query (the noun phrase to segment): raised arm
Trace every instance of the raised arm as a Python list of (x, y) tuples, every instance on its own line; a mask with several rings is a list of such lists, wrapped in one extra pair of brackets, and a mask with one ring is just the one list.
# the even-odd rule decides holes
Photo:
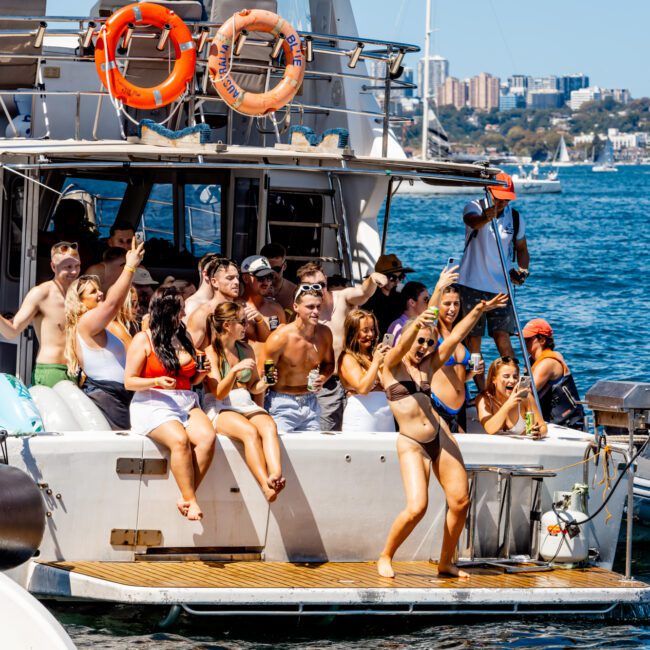
[(495, 205), (485, 208), (482, 203), (472, 202), (470, 205), (473, 207), (468, 210), (468, 207), (465, 208), (466, 211), (463, 217), (464, 223), (473, 230), (478, 230), (482, 228), (498, 216), (498, 207)]
[(13, 339), (26, 329), (38, 313), (40, 304), (47, 296), (47, 288), (40, 285), (31, 289), (27, 294), (20, 307), (11, 321), (1, 316), (0, 317), (0, 335), (7, 339)]
[(444, 268), (439, 277), (438, 281), (435, 286), (429, 301), (428, 304), (429, 307), (438, 306), (442, 295), (442, 291), (447, 287), (453, 284), (458, 280), (459, 276), (458, 270), (459, 266), (457, 265), (450, 268)]
[(359, 285), (342, 289), (340, 292), (343, 296), (348, 304), (352, 306), (362, 305), (370, 299), (377, 289), (386, 286), (388, 280), (385, 275), (377, 272), (373, 272)]
[(384, 361), (384, 366), (388, 368), (394, 368), (400, 363), (411, 347), (419, 332), (424, 327), (429, 327), (435, 330), (436, 321), (435, 317), (431, 311), (426, 310), (404, 329), (397, 343), (387, 354)]
[(132, 285), (133, 277), (136, 269), (142, 261), (144, 254), (144, 242), (138, 244), (136, 238), (132, 238), (132, 249), (127, 252), (125, 266), (117, 280), (109, 289), (104, 300), (98, 304), (96, 308), (85, 313), (80, 319), (78, 328), (81, 333), (92, 337), (104, 331), (109, 324), (116, 317), (124, 303)]

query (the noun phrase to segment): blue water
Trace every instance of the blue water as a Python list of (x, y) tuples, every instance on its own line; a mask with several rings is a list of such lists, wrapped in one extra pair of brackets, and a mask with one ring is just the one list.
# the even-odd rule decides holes
[[(617, 174), (593, 174), (589, 168), (561, 169), (563, 192), (559, 195), (524, 196), (516, 203), (525, 220), (531, 260), (531, 277), (515, 298), (523, 320), (541, 315), (554, 326), (558, 347), (568, 359), (582, 393), (599, 378), (648, 380), (647, 364), (650, 359), (650, 328), (647, 321), (650, 266), (648, 255), (650, 216), (649, 167), (621, 167)], [(650, 627), (646, 624), (608, 624), (596, 622), (544, 620), (530, 621), (496, 621), (481, 619), (459, 622), (443, 618), (438, 621), (337, 621), (330, 625), (284, 620), (258, 620), (252, 623), (227, 620), (191, 621), (183, 618), (170, 633), (155, 632), (155, 624), (164, 614), (161, 610), (144, 612), (120, 606), (85, 609), (65, 604), (54, 610), (80, 648), (240, 648), (391, 648), (641, 648), (650, 647)], [(437, 269), (442, 268), (449, 256), (460, 257), (465, 236), (461, 213), (467, 197), (421, 198), (398, 195), (394, 201), (387, 249), (418, 270), (412, 277), (433, 286)], [(634, 575), (650, 582), (650, 544), (647, 539), (635, 541)], [(488, 359), (495, 355), (488, 343), (485, 348)]]

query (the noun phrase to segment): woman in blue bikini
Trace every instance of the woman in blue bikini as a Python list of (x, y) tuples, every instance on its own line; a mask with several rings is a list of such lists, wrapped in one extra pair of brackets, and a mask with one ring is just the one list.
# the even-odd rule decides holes
[[(434, 374), (431, 389), (431, 395), (434, 409), (447, 423), (452, 433), (464, 432), (466, 425), (466, 382), (473, 378), (477, 372), (470, 370), (470, 351), (460, 342), (454, 352), (444, 365)], [(440, 336), (438, 346), (451, 335), (454, 325), (460, 314), (460, 293), (457, 285), (451, 285), (443, 289), (439, 305), (439, 315), (438, 328)], [(482, 359), (478, 369), (478, 374), (482, 373), (484, 365)]]

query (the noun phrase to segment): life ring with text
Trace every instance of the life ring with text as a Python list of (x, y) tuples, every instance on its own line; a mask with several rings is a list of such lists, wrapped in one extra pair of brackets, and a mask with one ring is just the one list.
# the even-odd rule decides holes
[[(95, 62), (99, 78), (111, 96), (132, 107), (143, 109), (155, 109), (169, 104), (180, 97), (186, 89), (194, 74), (196, 61), (196, 46), (189, 29), (180, 17), (166, 7), (152, 3), (135, 3), (121, 8), (110, 16), (100, 30), (96, 43)], [(159, 85), (145, 88), (136, 86), (125, 79), (118, 68), (115, 57), (121, 38), (130, 23), (153, 26), (163, 29), (170, 27), (169, 39), (173, 45), (176, 59), (170, 75)]]
[[(214, 87), (221, 98), (235, 111), (250, 116), (261, 116), (280, 109), (292, 101), (302, 83), (305, 69), (305, 59), (301, 39), (291, 24), (273, 12), (256, 9), (245, 9), (235, 14), (222, 25), (211, 44), (208, 62), (209, 74)], [(283, 79), (273, 88), (263, 93), (253, 93), (245, 91), (234, 81), (231, 71), (232, 49), (241, 30), (262, 32), (271, 34), (276, 37), (281, 34), (285, 37), (282, 43), (286, 63)]]

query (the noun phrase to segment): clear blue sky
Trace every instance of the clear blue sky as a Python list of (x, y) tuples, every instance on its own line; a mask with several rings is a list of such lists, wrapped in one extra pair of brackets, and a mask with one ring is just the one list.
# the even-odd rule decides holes
[[(513, 73), (539, 76), (577, 72), (588, 74), (593, 85), (616, 88), (629, 88), (633, 97), (650, 96), (650, 76), (647, 72), (647, 62), (650, 52), (648, 29), (650, 22), (650, 3), (646, 0), (618, 0), (614, 3), (600, 0), (433, 0), (434, 27), (433, 52), (449, 58), (451, 75), (463, 78), (485, 71), (505, 78)], [(382, 38), (424, 45), (425, 0), (352, 0), (359, 32), (363, 36)], [(48, 0), (48, 14), (53, 15), (85, 15), (95, 0)]]

